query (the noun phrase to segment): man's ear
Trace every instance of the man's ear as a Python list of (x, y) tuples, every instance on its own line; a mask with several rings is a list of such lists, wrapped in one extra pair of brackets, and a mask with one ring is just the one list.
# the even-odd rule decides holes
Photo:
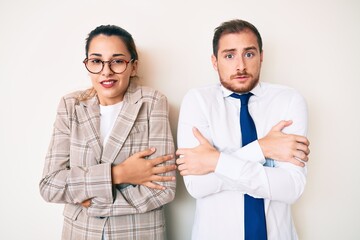
[(212, 54), (211, 59), (213, 67), (217, 72), (218, 70), (218, 65), (217, 58), (214, 54), (213, 56)]

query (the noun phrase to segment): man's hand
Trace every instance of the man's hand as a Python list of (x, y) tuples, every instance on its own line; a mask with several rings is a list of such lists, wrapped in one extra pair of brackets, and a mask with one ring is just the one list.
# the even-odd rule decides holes
[(199, 142), (199, 146), (192, 148), (181, 148), (176, 151), (176, 155), (180, 156), (176, 162), (178, 165), (178, 169), (183, 176), (188, 175), (203, 175), (214, 171), (216, 167), (220, 153), (217, 151), (199, 131), (195, 126), (193, 129), (193, 133), (196, 138)]
[(156, 150), (155, 148), (152, 148), (136, 153), (130, 157), (120, 164), (112, 167), (112, 179), (114, 184), (126, 183), (139, 185), (143, 185), (153, 189), (164, 190), (165, 187), (153, 182), (158, 182), (175, 181), (175, 176), (160, 176), (160, 174), (172, 171), (176, 169), (176, 165), (158, 166), (158, 165), (166, 162), (173, 159), (175, 157), (172, 155), (168, 155), (162, 156), (152, 159), (145, 159), (145, 157), (152, 155)]
[(292, 121), (281, 121), (271, 129), (269, 133), (263, 138), (258, 140), (260, 146), (262, 150), (265, 157), (284, 162), (289, 162), (298, 166), (304, 167), (306, 165), (303, 163), (308, 161), (308, 156), (310, 152), (309, 147), (309, 142), (307, 138), (299, 135), (289, 134), (282, 133), (282, 130), (292, 124)]

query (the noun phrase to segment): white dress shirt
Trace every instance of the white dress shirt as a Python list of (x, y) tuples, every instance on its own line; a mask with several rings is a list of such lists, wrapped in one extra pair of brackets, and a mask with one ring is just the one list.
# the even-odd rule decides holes
[(100, 105), (100, 135), (101, 141), (103, 144), (105, 146), (110, 135), (111, 131), (120, 112), (122, 108), (123, 104), (122, 100), (121, 102), (111, 105), (103, 106), (105, 105)]
[[(285, 240), (298, 239), (291, 215), (291, 204), (301, 196), (306, 182), (306, 167), (302, 168), (289, 163), (275, 161), (275, 168), (264, 167), (265, 159), (257, 140), (241, 148), (241, 134), (239, 121), (240, 105), (240, 100), (230, 97), (232, 92), (218, 84), (190, 90), (183, 99), (180, 112), (178, 128), (178, 148), (196, 147), (198, 143), (192, 132), (192, 127), (197, 127), (200, 131), (213, 145), (221, 154), (215, 172), (205, 175), (192, 175), (183, 177), (188, 191), (196, 200), (196, 210), (192, 235), (192, 240), (215, 240), (224, 239), (228, 240), (244, 239), (244, 192), (254, 197), (264, 198), (267, 228), (269, 240)], [(271, 128), (282, 120), (292, 120), (293, 124), (282, 131), (305, 136), (307, 129), (307, 106), (302, 96), (296, 91), (288, 87), (261, 82), (251, 91), (254, 95), (249, 100), (249, 111), (255, 123), (259, 139), (265, 136)]]

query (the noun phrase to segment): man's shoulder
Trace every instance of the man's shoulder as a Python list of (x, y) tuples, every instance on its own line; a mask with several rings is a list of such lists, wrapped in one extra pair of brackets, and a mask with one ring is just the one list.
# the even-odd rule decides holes
[(217, 83), (215, 84), (211, 84), (195, 88), (190, 89), (187, 93), (187, 95), (196, 95), (200, 97), (213, 97), (218, 94), (221, 94), (221, 85)]
[(261, 81), (259, 84), (261, 87), (262, 88), (266, 90), (275, 91), (290, 91), (295, 90), (295, 89), (289, 86), (281, 84), (275, 83), (265, 82)]
[(292, 96), (296, 95), (300, 95), (299, 91), (292, 87), (286, 85), (280, 84), (271, 83), (267, 82), (260, 82), (260, 84), (259, 84), (264, 94), (285, 95)]
[(268, 101), (272, 100), (270, 101), (275, 104), (281, 105), (294, 102), (300, 102), (306, 105), (306, 101), (299, 91), (292, 87), (286, 85), (270, 83), (266, 82), (261, 82), (260, 85), (261, 90), (263, 99), (267, 99)]

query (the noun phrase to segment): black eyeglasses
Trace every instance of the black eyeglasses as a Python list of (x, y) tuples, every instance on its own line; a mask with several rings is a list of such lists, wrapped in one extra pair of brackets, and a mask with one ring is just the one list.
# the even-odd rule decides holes
[(103, 70), (105, 63), (108, 63), (111, 71), (117, 74), (123, 73), (127, 68), (128, 64), (134, 60), (132, 59), (128, 61), (127, 61), (123, 59), (112, 59), (108, 61), (103, 61), (97, 58), (93, 58), (87, 59), (87, 58), (82, 62), (84, 63), (86, 68), (90, 73), (97, 74), (101, 72)]

